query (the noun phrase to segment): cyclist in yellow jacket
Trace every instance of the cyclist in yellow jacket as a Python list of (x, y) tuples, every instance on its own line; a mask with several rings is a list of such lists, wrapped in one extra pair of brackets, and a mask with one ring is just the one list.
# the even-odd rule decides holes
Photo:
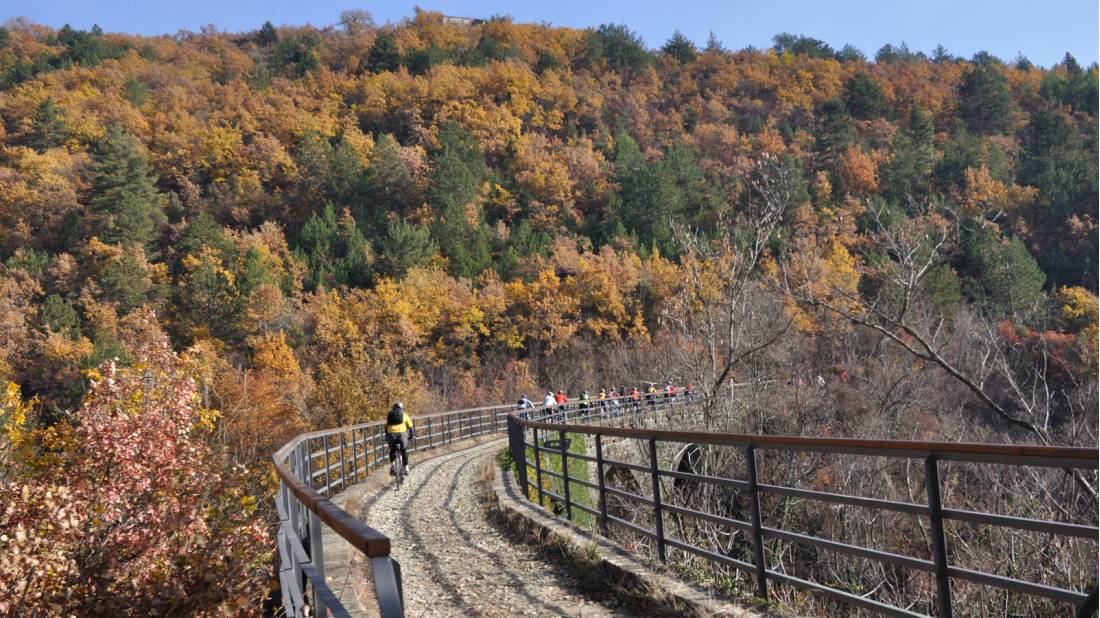
[(389, 449), (389, 460), (391, 464), (390, 474), (393, 475), (392, 464), (399, 451), (401, 455), (405, 475), (410, 471), (408, 451), (408, 442), (414, 438), (414, 430), (412, 418), (405, 412), (403, 403), (397, 401), (391, 409), (387, 416), (385, 430), (385, 436)]

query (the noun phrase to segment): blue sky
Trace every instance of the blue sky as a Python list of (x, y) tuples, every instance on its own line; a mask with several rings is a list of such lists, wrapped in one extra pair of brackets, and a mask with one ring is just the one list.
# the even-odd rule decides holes
[(1044, 67), (1059, 61), (1068, 50), (1085, 66), (1098, 60), (1098, 0), (1049, 0), (1042, 2), (1019, 0), (926, 0), (906, 2), (879, 1), (745, 0), (555, 0), (551, 2), (460, 0), (365, 2), (350, 0), (193, 0), (186, 2), (159, 2), (155, 0), (0, 0), (0, 19), (21, 16), (56, 28), (66, 23), (82, 29), (98, 23), (104, 30), (145, 34), (164, 34), (211, 24), (228, 31), (252, 30), (268, 19), (277, 25), (310, 23), (319, 26), (336, 23), (342, 9), (365, 9), (379, 22), (397, 21), (412, 14), (414, 5), (454, 15), (481, 17), (506, 13), (521, 22), (549, 22), (555, 25), (585, 27), (607, 22), (627, 24), (644, 38), (649, 47), (658, 47), (677, 29), (701, 45), (713, 30), (728, 48), (765, 47), (775, 33), (788, 32), (820, 38), (836, 48), (850, 42), (870, 56), (885, 43), (907, 43), (911, 50), (928, 52), (941, 42), (952, 54), (968, 57), (983, 49), (1007, 60), (1021, 53)]

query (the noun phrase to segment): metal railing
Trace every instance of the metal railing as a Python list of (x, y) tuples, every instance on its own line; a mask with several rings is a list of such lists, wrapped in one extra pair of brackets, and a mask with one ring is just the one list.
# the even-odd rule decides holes
[[(390, 556), (390, 539), (335, 505), (329, 498), (366, 478), (370, 472), (387, 467), (389, 450), (384, 435), (384, 421), (377, 421), (353, 426), (298, 435), (272, 456), (279, 481), (276, 501), (280, 525), (277, 537), (280, 566), (279, 574), (284, 610), (287, 616), (298, 617), (311, 613), (324, 618), (329, 612), (337, 617), (350, 615), (326, 581), (322, 535), (322, 528), (327, 526), (368, 558), (372, 575), (377, 611), (384, 618), (403, 617), (400, 564)], [(505, 429), (507, 416), (515, 407), (503, 405), (413, 417), (416, 438), (408, 450), (416, 452), (471, 438), (497, 433)]]
[[(768, 568), (765, 558), (765, 540), (776, 539), (932, 574), (935, 578), (934, 608), (939, 617), (952, 617), (952, 579), (996, 587), (1072, 605), (1078, 617), (1091, 616), (1097, 608), (1097, 590), (1087, 593), (965, 568), (950, 562), (943, 524), (947, 520), (1096, 541), (1099, 531), (1096, 526), (1018, 517), (944, 507), (941, 498), (940, 461), (1094, 470), (1098, 469), (1098, 449), (958, 443), (790, 437), (675, 431), (571, 423), (592, 417), (588, 415), (561, 413), (538, 420), (509, 415), (509, 444), (524, 495), (545, 505), (549, 496), (570, 521), (579, 510), (595, 518), (605, 534), (611, 524), (653, 540), (659, 560), (666, 561), (669, 547), (755, 576), (756, 596), (768, 599), (768, 581), (784, 583), (852, 605), (890, 616), (922, 616), (916, 612)], [(784, 451), (856, 455), (923, 461), (926, 501), (922, 504), (761, 483), (758, 471), (757, 451)], [(931, 536), (931, 560), (821, 538), (764, 525), (760, 504), (762, 495), (788, 496), (824, 503), (865, 507), (877, 512), (904, 513), (926, 519)], [(731, 478), (660, 468), (657, 446), (664, 443), (745, 449), (745, 478)], [(673, 479), (734, 489), (748, 494), (749, 522), (666, 502), (660, 480)], [(703, 521), (741, 531), (752, 540), (752, 563), (666, 535), (663, 524), (666, 515)], [(645, 440), (648, 465), (608, 459), (604, 437)], [(608, 486), (606, 472), (614, 466), (649, 478), (652, 494), (648, 497)], [(654, 525), (651, 529), (608, 513), (608, 496), (651, 508)], [(596, 482), (570, 477), (569, 460), (581, 460), (596, 470)], [(569, 452), (569, 434), (594, 438), (594, 454)], [(576, 502), (570, 494), (570, 484), (597, 491), (597, 505)], [(545, 452), (558, 461), (558, 470), (550, 470), (542, 463)], [(554, 479), (560, 494), (543, 485), (547, 477)], [(557, 438), (557, 446), (546, 443), (547, 432)], [(659, 418), (661, 409), (653, 407), (654, 418)], [(606, 417), (608, 410), (601, 408), (595, 412)]]

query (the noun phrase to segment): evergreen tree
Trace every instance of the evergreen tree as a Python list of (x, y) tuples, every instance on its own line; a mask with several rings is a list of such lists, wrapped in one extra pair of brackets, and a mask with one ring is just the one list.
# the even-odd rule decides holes
[(438, 251), (429, 229), (412, 225), (402, 218), (395, 218), (388, 222), (385, 235), (379, 241), (379, 273), (394, 278), (400, 278), (411, 268), (426, 264)]
[(849, 62), (866, 61), (866, 57), (862, 51), (850, 44), (846, 44), (836, 55), (837, 60), (844, 62)]
[(231, 239), (226, 236), (223, 228), (213, 217), (206, 213), (200, 212), (187, 221), (187, 226), (181, 235), (178, 241), (173, 244), (173, 251), (181, 259), (188, 255), (197, 255), (203, 247), (210, 247), (217, 250), (222, 259), (228, 262), (236, 258), (236, 246)]
[(870, 119), (880, 116), (885, 108), (886, 104), (885, 94), (879, 85), (868, 74), (860, 72), (847, 82), (845, 89), (844, 100), (849, 113), (856, 118), (863, 119)]
[(380, 32), (375, 39), (368, 53), (367, 66), (372, 73), (378, 73), (386, 71), (395, 71), (402, 65), (402, 56), (395, 37), (389, 32)]
[(260, 250), (253, 246), (246, 252), (237, 277), (237, 286), (242, 299), (247, 299), (252, 292), (262, 285), (269, 285), (278, 286), (279, 282), (277, 278), (271, 271)]
[(1043, 289), (1046, 278), (1033, 257), (1017, 237), (1005, 242), (991, 228), (984, 228), (970, 233), (965, 247), (966, 268), (968, 276), (967, 287), (970, 295), (981, 302), (984, 309), (995, 319), (1027, 317), (1042, 306), (1045, 296)]
[[(1030, 210), (1028, 225), (1046, 248), (1039, 255), (1040, 262), (1056, 285), (1083, 285), (1094, 289), (1097, 268), (1097, 234), (1086, 234), (1087, 242), (1072, 242), (1070, 233), (1075, 221), (1086, 221), (1094, 217), (1100, 196), (1095, 141), (1086, 146), (1079, 131), (1070, 118), (1058, 111), (1042, 110), (1033, 115), (1026, 132), (1017, 173), (1018, 183), (1035, 187), (1039, 190), (1039, 207)], [(1084, 130), (1095, 140), (1095, 120)]]
[(372, 257), (369, 244), (358, 228), (354, 218), (347, 213), (337, 219), (332, 203), (327, 203), (319, 217), (315, 211), (303, 227), (299, 236), (298, 251), (308, 266), (307, 287), (312, 290), (333, 288), (342, 285), (365, 287), (373, 280)]
[(238, 327), (240, 313), (243, 308), (243, 300), (233, 272), (214, 252), (207, 249), (192, 257), (189, 269), (181, 279), (177, 288), (178, 299), (177, 304), (179, 326), (186, 327), (182, 334), (186, 337), (207, 333), (221, 340), (239, 343), (245, 334)]
[(282, 38), (278, 41), (273, 52), (271, 60), (273, 70), (288, 76), (300, 78), (316, 70), (320, 64), (319, 50), (321, 43), (321, 38), (316, 32), (308, 31), (296, 35)]
[(69, 134), (69, 126), (62, 109), (56, 103), (51, 96), (47, 96), (38, 106), (31, 124), (31, 130), (28, 136), (28, 145), (40, 152), (63, 145)]
[(675, 145), (658, 160), (648, 163), (632, 138), (627, 133), (621, 133), (616, 137), (614, 154), (615, 176), (619, 189), (610, 199), (609, 207), (612, 217), (605, 228), (604, 241), (611, 241), (621, 228), (637, 238), (640, 250), (647, 251), (655, 247), (664, 255), (675, 256), (678, 252), (671, 226), (673, 220), (692, 223), (704, 212), (713, 208), (709, 187), (699, 167), (693, 151), (682, 145)]
[(457, 276), (473, 277), (491, 265), (490, 233), (484, 222), (479, 200), (482, 185), (489, 176), (478, 142), (456, 122), (448, 121), (440, 131), (441, 147), (435, 155), (433, 172), (427, 197), (437, 215), (433, 231), (442, 253), (448, 259), (451, 273)]
[(956, 60), (941, 43), (932, 51), (932, 59), (934, 63), (941, 64), (954, 61)]
[(931, 117), (916, 103), (911, 106), (907, 125), (904, 130), (897, 133), (893, 145), (893, 155), (890, 161), (883, 167), (882, 174), (884, 193), (896, 201), (907, 202), (909, 198), (918, 199), (927, 194), (929, 187), (929, 177), (935, 162), (934, 128)]
[(823, 167), (831, 172), (835, 173), (843, 154), (855, 138), (855, 126), (843, 100), (835, 98), (824, 103), (819, 114), (815, 143), (815, 150), (819, 153)]
[(988, 63), (975, 66), (964, 77), (959, 87), (957, 113), (970, 131), (977, 134), (986, 135), (1003, 132), (1010, 127), (1011, 98), (1005, 78), (993, 64)]
[(160, 226), (166, 223), (162, 197), (155, 187), (156, 179), (137, 140), (116, 124), (98, 144), (93, 168), (94, 178), (90, 201), (95, 233), (105, 242), (148, 246), (157, 238)]
[(1045, 73), (1042, 79), (1039, 91), (1040, 95), (1051, 101), (1070, 106), (1076, 111), (1084, 112), (1095, 117), (1097, 112), (1098, 101), (1098, 72), (1095, 64), (1090, 70), (1085, 71), (1071, 54), (1067, 53), (1061, 64), (1062, 71), (1053, 70)]
[(727, 51), (717, 36), (713, 31), (709, 31), (705, 52), (716, 53), (722, 53)]
[(45, 299), (39, 311), (39, 320), (43, 327), (47, 327), (54, 332), (62, 334), (74, 340), (80, 338), (80, 318), (78, 312), (70, 301), (57, 294), (50, 294)]
[(265, 21), (256, 36), (257, 44), (264, 48), (277, 42), (279, 37), (277, 32), (271, 21)]
[(118, 313), (122, 315), (130, 312), (144, 304), (156, 300), (162, 291), (159, 286), (154, 284), (144, 266), (134, 256), (127, 253), (119, 258), (108, 263), (100, 272), (97, 282), (105, 300), (116, 303)]
[(781, 32), (773, 37), (774, 48), (777, 53), (787, 53), (822, 59), (835, 57), (835, 51), (823, 41), (810, 37)]
[(359, 213), (366, 228), (376, 234), (382, 234), (386, 228), (390, 213), (405, 216), (422, 203), (424, 197), (407, 163), (401, 156), (398, 143), (390, 135), (382, 135), (377, 139), (365, 172), (365, 191), (363, 212)]
[(903, 42), (899, 47), (888, 43), (883, 46), (876, 52), (875, 59), (876, 63), (890, 64), (909, 61), (914, 58), (907, 45)]
[(677, 30), (663, 47), (662, 51), (666, 54), (685, 64), (694, 61), (697, 52), (694, 44)]
[(638, 73), (649, 63), (650, 57), (641, 38), (634, 32), (624, 25), (612, 24), (602, 24), (594, 31), (590, 31), (588, 43), (590, 48), (589, 53), (605, 60), (611, 69), (628, 78)]

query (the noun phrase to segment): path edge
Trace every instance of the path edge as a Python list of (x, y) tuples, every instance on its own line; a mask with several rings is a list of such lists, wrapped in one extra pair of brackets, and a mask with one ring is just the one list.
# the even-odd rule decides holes
[(705, 590), (663, 573), (632, 556), (618, 544), (552, 516), (543, 508), (522, 498), (515, 476), (510, 470), (503, 470), (493, 461), (492, 481), (487, 480), (486, 492), (491, 508), (503, 524), (521, 536), (574, 554), (575, 562), (586, 562), (591, 574), (605, 584), (609, 590), (633, 606), (644, 605), (648, 615), (677, 616), (731, 616), (741, 618), (759, 618), (764, 615), (720, 599)]

